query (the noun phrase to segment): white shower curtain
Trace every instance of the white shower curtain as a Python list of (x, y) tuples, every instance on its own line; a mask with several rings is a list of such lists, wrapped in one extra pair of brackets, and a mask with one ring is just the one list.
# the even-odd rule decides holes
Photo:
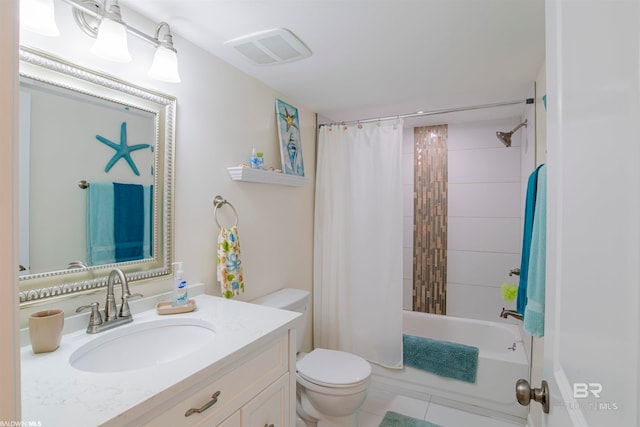
[(314, 343), (316, 347), (352, 352), (372, 362), (389, 367), (402, 367), (402, 177), (401, 164), (402, 142), (402, 120), (396, 120), (355, 126), (335, 125), (321, 127), (319, 133), (315, 210), (314, 253)]

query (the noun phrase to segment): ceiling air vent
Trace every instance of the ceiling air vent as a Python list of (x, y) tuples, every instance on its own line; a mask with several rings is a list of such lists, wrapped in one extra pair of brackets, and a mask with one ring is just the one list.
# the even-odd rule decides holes
[(279, 64), (299, 60), (307, 57), (311, 55), (311, 51), (306, 47), (304, 43), (288, 30), (284, 29), (272, 29), (251, 34), (236, 38), (225, 42), (224, 44), (231, 46), (238, 52), (253, 63), (259, 65)]

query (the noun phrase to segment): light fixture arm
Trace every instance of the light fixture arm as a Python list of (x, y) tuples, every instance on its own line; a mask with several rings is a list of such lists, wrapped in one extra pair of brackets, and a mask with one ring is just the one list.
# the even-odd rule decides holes
[[(102, 18), (110, 12), (105, 10), (105, 3), (94, 0), (61, 0), (73, 7), (74, 19), (80, 28), (88, 35), (94, 38), (97, 37), (97, 28)], [(141, 31), (129, 25), (124, 22), (120, 21), (125, 28), (127, 32), (151, 44), (155, 47), (161, 46), (162, 42), (158, 37), (160, 28), (166, 26), (167, 30), (167, 34), (165, 40), (167, 36), (173, 49), (172, 39), (169, 25), (165, 22), (161, 22), (156, 28), (156, 37), (148, 35)], [(110, 7), (117, 7), (119, 12), (119, 8), (117, 2)], [(91, 23), (89, 17), (95, 20)]]
[[(170, 49), (175, 52), (175, 48), (173, 47), (173, 43), (172, 36), (169, 24), (163, 21), (159, 23), (156, 27), (155, 32), (155, 41), (157, 42), (158, 46), (162, 46), (166, 48)], [(166, 33), (162, 39), (160, 39), (160, 33), (162, 28), (166, 28)]]

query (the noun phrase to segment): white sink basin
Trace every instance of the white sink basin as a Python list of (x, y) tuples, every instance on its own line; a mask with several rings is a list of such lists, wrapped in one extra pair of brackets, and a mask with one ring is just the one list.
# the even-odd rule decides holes
[(216, 336), (214, 327), (209, 323), (197, 319), (183, 318), (171, 318), (136, 324), (135, 322), (96, 335), (94, 339), (83, 345), (71, 354), (69, 361), (74, 368), (85, 371), (96, 372), (120, 372), (147, 368), (179, 359), (196, 351), (212, 341)]

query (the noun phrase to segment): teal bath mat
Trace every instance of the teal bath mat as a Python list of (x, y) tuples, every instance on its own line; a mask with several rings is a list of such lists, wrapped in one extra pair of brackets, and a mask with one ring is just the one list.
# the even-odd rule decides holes
[(465, 382), (475, 383), (477, 370), (478, 356), (479, 352), (478, 348), (461, 344), (408, 335), (403, 335), (403, 363), (408, 366), (434, 373), (440, 376), (457, 379)]
[(423, 420), (410, 417), (397, 413), (391, 411), (387, 411), (385, 415), (382, 422), (378, 427), (441, 427), (437, 425)]

